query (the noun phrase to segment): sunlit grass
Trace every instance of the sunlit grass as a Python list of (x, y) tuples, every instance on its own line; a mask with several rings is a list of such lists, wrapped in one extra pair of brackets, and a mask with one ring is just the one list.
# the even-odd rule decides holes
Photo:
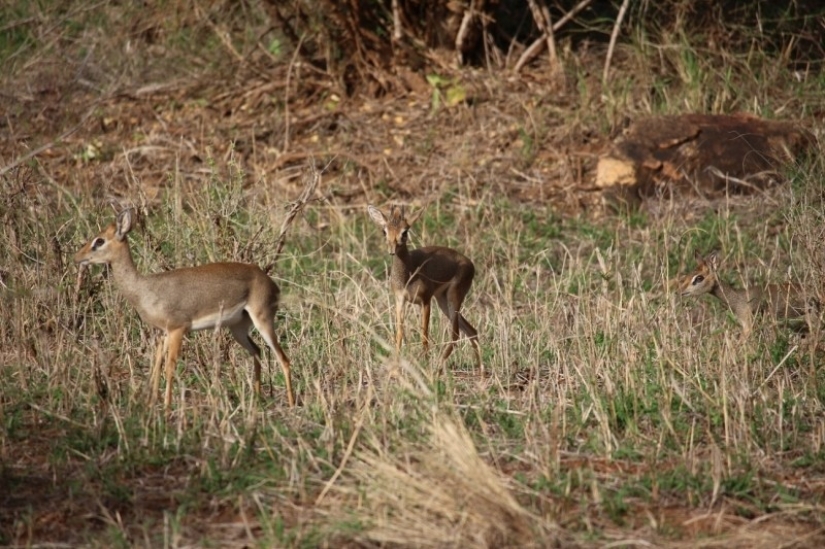
[[(36, 160), (0, 176), (0, 493), (0, 546), (61, 542), (94, 547), (168, 546), (395, 547), (601, 546), (641, 539), (664, 547), (725, 543), (725, 535), (742, 546), (780, 546), (784, 526), (798, 525), (802, 535), (821, 529), (822, 497), (816, 484), (825, 464), (825, 378), (822, 349), (764, 318), (744, 344), (735, 318), (713, 299), (683, 300), (668, 289), (671, 280), (694, 264), (694, 254), (722, 250), (731, 284), (797, 281), (825, 304), (823, 162), (816, 154), (795, 164), (785, 186), (754, 196), (700, 201), (691, 218), (668, 206), (611, 216), (595, 209), (571, 215), (556, 199), (519, 201), (501, 190), (530, 176), (543, 184), (556, 177), (568, 196), (593, 192), (567, 156), (581, 146), (585, 165), (596, 157), (591, 134), (615, 135), (625, 119), (650, 114), (749, 112), (771, 118), (814, 119), (821, 110), (825, 78), (812, 72), (796, 73), (758, 48), (746, 55), (716, 50), (697, 37), (646, 31), (617, 55), (611, 83), (595, 82), (600, 56), (562, 56), (572, 77), (558, 96), (530, 90), (517, 98), (519, 115), (485, 110), (485, 93), (501, 93), (495, 81), (473, 90), (479, 102), (427, 114), (425, 136), (406, 135), (405, 164), (385, 152), (357, 151), (352, 156), (412, 176), (411, 191), (347, 158), (327, 171), (317, 197), (290, 228), (284, 252), (276, 258), (274, 246), (290, 195), (271, 182), (295, 173), (245, 174), (251, 154), (282, 154), (283, 138), (228, 144), (222, 156), (194, 141), (181, 148), (198, 157), (196, 173), (164, 172), (165, 187), (149, 195), (124, 154), (116, 181), (83, 188), (72, 175), (110, 161), (69, 154), (66, 177), (56, 182)], [(171, 414), (149, 405), (149, 371), (160, 332), (144, 324), (118, 293), (106, 268), (90, 268), (78, 285), (72, 254), (125, 206), (135, 207), (141, 219), (129, 238), (138, 270), (152, 272), (215, 261), (244, 261), (266, 266), (284, 293), (275, 331), (291, 360), (298, 407), (287, 408), (284, 381), (267, 349), (261, 400), (252, 395), (252, 359), (224, 332), (188, 333), (176, 374)], [(478, 328), (486, 376), (478, 375), (470, 343), (461, 340), (446, 366), (437, 360), (448, 333), (443, 315), (433, 311), (430, 355), (423, 355), (417, 307), (406, 311), (406, 345), (396, 354), (387, 255), (380, 231), (366, 216), (367, 202), (383, 207), (396, 200), (427, 209), (414, 229), (413, 244), (454, 246), (475, 262), (477, 273), (462, 313)], [(159, 20), (140, 20), (171, 53), (163, 62), (186, 58), (198, 70), (231, 59), (210, 18), (183, 2), (171, 2)], [(99, 22), (72, 23), (85, 13), (79, 4), (64, 14), (47, 8), (40, 16), (68, 43), (102, 38)], [(31, 51), (46, 55), (25, 26), (0, 41), (0, 51), (18, 71)], [(146, 58), (101, 48), (107, 55), (95, 60), (112, 81), (141, 73)], [(59, 501), (74, 540), (42, 539), (44, 518)], [(147, 126), (197, 102), (170, 93)], [(230, 43), (250, 60), (258, 35), (249, 26)], [(342, 117), (326, 135), (315, 125), (299, 130), (342, 139), (356, 127)], [(462, 135), (477, 117), (489, 159)], [(441, 133), (461, 136), (464, 155), (446, 155)], [(131, 19), (133, 6), (117, 4), (96, 16)], [(773, 519), (788, 521), (767, 535), (758, 530)], [(571, 150), (556, 150), (553, 139), (559, 131)], [(442, 178), (437, 185), (422, 181), (426, 169)], [(235, 105), (267, 95), (256, 88)], [(504, 181), (490, 167), (504, 163)], [(257, 106), (279, 105), (275, 95)], [(262, 26), (261, 11), (248, 16)]]
[[(397, 496), (462, 479), (460, 468), (479, 456), (488, 466), (483, 481), (513, 496), (512, 508), (477, 512), (508, 515), (517, 522), (492, 531), (465, 531), (473, 539), (506, 539), (553, 530), (560, 520), (573, 530), (593, 528), (567, 516), (573, 502), (604, 507), (602, 527), (630, 522), (640, 501), (684, 497), (696, 509), (725, 496), (768, 511), (777, 499), (804, 500), (806, 493), (758, 480), (821, 453), (823, 378), (820, 356), (764, 323), (749, 345), (741, 345), (736, 321), (710, 301), (680, 301), (664, 289), (693, 251), (719, 244), (746, 266), (747, 277), (773, 276), (789, 265), (803, 282), (815, 283), (816, 248), (805, 248), (822, 225), (817, 186), (799, 184), (777, 194), (791, 223), (771, 235), (725, 211), (690, 227), (677, 218), (650, 220), (628, 229), (619, 218), (597, 227), (581, 220), (558, 220), (548, 208), (523, 209), (505, 200), (482, 201), (469, 210), (460, 195), (430, 206), (422, 221), (422, 243), (448, 242), (474, 258), (479, 274), (465, 304), (465, 316), (479, 326), (487, 377), (477, 376), (468, 342), (461, 342), (445, 371), (434, 353), (422, 356), (415, 311), (406, 315), (408, 340), (399, 358), (392, 349), (391, 300), (386, 279), (387, 257), (379, 233), (361, 208), (335, 208), (318, 203), (291, 228), (285, 252), (272, 273), (286, 294), (276, 329), (293, 363), (299, 408), (288, 409), (277, 367), (265, 371), (265, 393), (272, 382), (274, 395), (256, 406), (251, 393), (251, 360), (224, 333), (200, 333), (188, 335), (169, 418), (147, 405), (147, 377), (158, 333), (141, 322), (116, 292), (103, 267), (91, 270), (76, 296), (71, 253), (114, 214), (83, 199), (78, 212), (59, 200), (39, 205), (48, 215), (35, 214), (24, 195), (4, 219), (4, 310), (9, 311), (3, 331), (4, 443), (30, 445), (33, 426), (53, 433), (49, 460), (55, 469), (107, 460), (108, 466), (94, 475), (95, 492), (118, 501), (122, 484), (161, 467), (175, 477), (172, 500), (192, 501), (194, 506), (161, 514), (177, 521), (202, 510), (201, 494), (252, 510), (260, 498), (286, 498), (311, 511), (309, 531), (280, 512), (255, 518), (272, 543), (342, 536), (342, 524), (356, 525), (355, 539), (386, 540), (398, 536), (414, 498), (386, 516), (374, 515), (380, 493), (364, 487), (386, 484), (392, 467)], [(189, 196), (180, 214), (159, 205), (151, 207), (130, 240), (140, 269), (153, 270), (215, 260), (269, 260), (265, 243), (276, 239), (279, 196), (248, 199), (231, 181), (213, 180), (211, 193)], [(638, 472), (629, 476), (580, 471), (581, 461), (622, 463)], [(431, 446), (444, 424), (467, 431), (461, 448)], [(421, 510), (437, 523), (453, 524), (456, 501), (443, 501)], [(445, 451), (459, 469), (442, 469), (438, 461), (415, 463), (414, 454)], [(673, 484), (668, 479), (682, 469), (708, 483)], [(446, 342), (445, 320), (433, 315), (433, 343)], [(56, 238), (60, 246), (35, 246)], [(819, 167), (812, 166), (808, 180), (815, 180)], [(254, 254), (243, 250), (255, 238)], [(223, 218), (218, 227), (204, 221)]]

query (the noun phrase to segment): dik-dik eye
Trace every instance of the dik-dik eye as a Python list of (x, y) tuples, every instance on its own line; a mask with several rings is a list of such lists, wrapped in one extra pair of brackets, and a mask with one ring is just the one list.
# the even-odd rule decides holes
[(94, 239), (90, 248), (94, 251), (98, 249), (104, 245), (106, 241), (102, 238), (99, 237)]
[(697, 275), (693, 278), (692, 282), (692, 285), (696, 285), (699, 284), (704, 281), (704, 276), (702, 275)]

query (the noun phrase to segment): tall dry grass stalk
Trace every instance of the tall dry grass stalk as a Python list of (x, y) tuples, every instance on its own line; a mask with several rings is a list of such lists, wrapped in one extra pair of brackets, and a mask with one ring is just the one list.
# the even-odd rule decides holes
[(553, 537), (555, 528), (552, 522), (532, 514), (519, 504), (507, 485), (508, 479), (483, 460), (469, 434), (459, 421), (441, 413), (435, 413), (426, 441), (387, 450), (377, 439), (367, 444), (369, 448), (358, 452), (338, 489), (341, 520), (356, 518), (365, 522), (360, 536), (364, 541), (407, 547), (464, 547), (543, 546)]

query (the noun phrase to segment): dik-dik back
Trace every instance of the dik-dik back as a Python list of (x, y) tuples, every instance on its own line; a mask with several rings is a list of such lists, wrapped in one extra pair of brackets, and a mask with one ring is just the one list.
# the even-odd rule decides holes
[(453, 281), (466, 286), (468, 291), (476, 269), (471, 260), (456, 250), (441, 246), (430, 246), (409, 250), (408, 245), (409, 232), (422, 210), (407, 220), (403, 207), (392, 206), (389, 217), (385, 218), (381, 212), (374, 208), (370, 210), (370, 215), (383, 227), (387, 240), (388, 252), (394, 256), (391, 268), (390, 279), (391, 286), (394, 291), (406, 291), (410, 300), (417, 303), (426, 296), (432, 297), (440, 286), (445, 285)]

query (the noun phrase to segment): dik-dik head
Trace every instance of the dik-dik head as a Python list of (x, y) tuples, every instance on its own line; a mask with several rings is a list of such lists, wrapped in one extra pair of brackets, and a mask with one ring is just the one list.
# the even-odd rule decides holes
[(699, 296), (711, 292), (717, 283), (718, 252), (714, 251), (705, 257), (701, 257), (697, 251), (696, 256), (697, 265), (694, 271), (684, 276), (679, 279), (679, 290), (681, 295), (686, 296)]
[(395, 205), (391, 206), (390, 214), (388, 218), (377, 208), (368, 204), (368, 212), (370, 216), (383, 230), (387, 240), (388, 252), (391, 254), (396, 254), (398, 250), (406, 249), (410, 227), (417, 221), (424, 209), (422, 208), (412, 216), (407, 219), (404, 207)]
[(133, 216), (132, 210), (128, 209), (121, 212), (118, 216), (115, 223), (113, 223), (87, 243), (74, 257), (74, 263), (82, 265), (91, 264), (108, 264), (120, 253), (125, 244), (126, 237), (132, 227)]

